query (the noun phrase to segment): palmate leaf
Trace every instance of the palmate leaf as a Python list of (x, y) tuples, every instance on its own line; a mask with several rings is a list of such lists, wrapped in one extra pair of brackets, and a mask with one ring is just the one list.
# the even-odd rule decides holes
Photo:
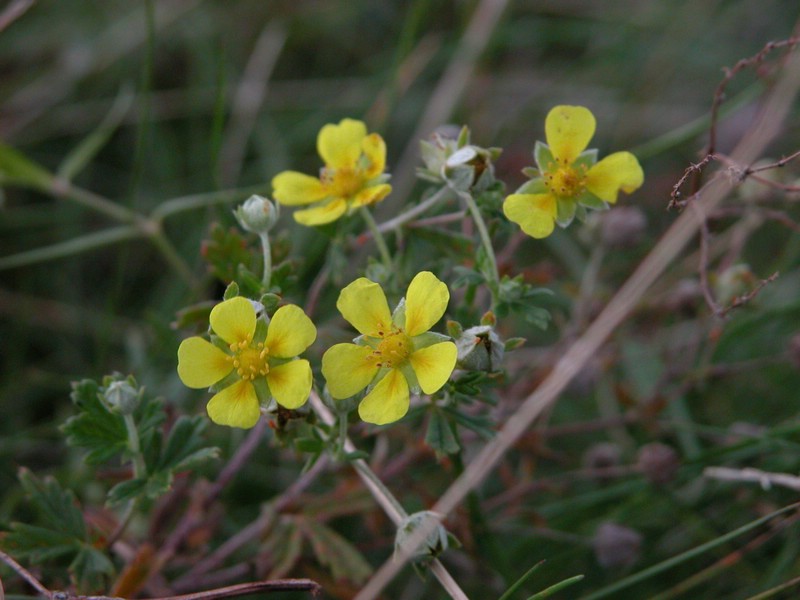
[(356, 584), (361, 584), (372, 574), (372, 568), (360, 552), (348, 541), (332, 529), (323, 524), (313, 520), (309, 519), (303, 521), (303, 530), (310, 542), (315, 555), (318, 561), (329, 568), (334, 578), (339, 579), (346, 579)]
[(211, 458), (216, 458), (219, 454), (219, 449), (214, 447), (204, 447), (204, 441), (202, 434), (207, 426), (207, 420), (200, 415), (192, 417), (181, 416), (175, 423), (170, 432), (155, 471), (179, 471), (188, 470)]
[(53, 477), (37, 478), (29, 469), (21, 468), (18, 476), (24, 490), (39, 513), (43, 526), (61, 534), (84, 542), (87, 538), (87, 534), (84, 520), (74, 495), (71, 491), (62, 489), (59, 483)]
[(20, 558), (28, 558), (36, 563), (61, 558), (72, 558), (68, 571), (83, 591), (101, 591), (105, 586), (105, 577), (113, 574), (114, 568), (109, 558), (101, 551), (93, 547), (82, 513), (72, 492), (63, 489), (53, 477), (38, 478), (24, 467), (19, 473), (20, 482), (38, 514), (39, 524), (12, 523), (8, 534), (2, 538), (2, 547)]
[(128, 446), (127, 432), (123, 418), (120, 414), (110, 412), (100, 399), (100, 386), (93, 379), (73, 383), (71, 399), (80, 412), (66, 421), (61, 429), (66, 435), (68, 445), (84, 448), (89, 451), (85, 459), (87, 464), (94, 465), (102, 463), (125, 451)]
[(450, 454), (455, 454), (460, 450), (460, 446), (447, 417), (437, 408), (434, 407), (429, 413), (429, 418), (427, 432), (425, 438), (426, 444), (434, 450), (438, 457)]

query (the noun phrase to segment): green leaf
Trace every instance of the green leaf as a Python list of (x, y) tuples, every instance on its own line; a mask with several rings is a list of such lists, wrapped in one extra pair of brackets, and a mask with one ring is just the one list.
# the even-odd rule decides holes
[(112, 562), (104, 553), (88, 545), (83, 545), (68, 568), (78, 582), (81, 590), (85, 592), (100, 593), (105, 589), (107, 584), (106, 580), (114, 574), (115, 570)]
[(335, 579), (346, 579), (356, 584), (361, 584), (372, 574), (372, 568), (360, 552), (348, 541), (332, 529), (321, 523), (305, 518), (302, 523), (303, 530), (310, 542), (315, 555), (318, 561), (329, 568)]
[(204, 447), (205, 440), (202, 435), (207, 426), (207, 420), (203, 417), (198, 415), (193, 417), (181, 416), (174, 424), (169, 434), (163, 453), (157, 466), (157, 470), (173, 471), (180, 471), (189, 469), (206, 460), (217, 457), (219, 449), (211, 447)]
[(266, 579), (280, 579), (289, 574), (301, 557), (303, 539), (301, 530), (296, 525), (293, 517), (284, 516), (270, 529), (261, 549), (263, 554), (268, 555), (271, 559), (272, 567)]
[(556, 221), (559, 226), (563, 227), (567, 227), (573, 220), (575, 218), (577, 205), (574, 199), (569, 198), (565, 199), (559, 199), (557, 202), (557, 210)]
[(439, 409), (433, 408), (429, 414), (428, 426), (425, 438), (426, 444), (432, 448), (439, 457), (445, 455), (457, 453), (460, 449), (458, 442), (447, 418), (443, 415)]
[(82, 513), (78, 507), (74, 494), (70, 491), (62, 489), (59, 483), (53, 477), (38, 478), (26, 468), (21, 468), (18, 476), (24, 490), (39, 512), (44, 526), (54, 531), (79, 540), (86, 540), (87, 536), (85, 524)]
[(53, 185), (54, 178), (52, 174), (42, 167), (28, 158), (22, 153), (0, 142), (0, 184), (4, 185), (9, 184), (43, 190), (48, 189)]
[(34, 562), (42, 562), (50, 559), (54, 559), (74, 553), (81, 542), (70, 535), (45, 527), (15, 522), (10, 525), (10, 532), (3, 537), (0, 545), (5, 549), (11, 551), (17, 558), (29, 558)]
[(107, 495), (107, 500), (110, 505), (115, 506), (135, 499), (144, 494), (148, 482), (147, 478), (136, 478), (121, 482), (111, 488)]
[(555, 593), (584, 579), (584, 575), (576, 575), (551, 586), (527, 598), (527, 600), (542, 600), (551, 596)]
[(73, 384), (71, 399), (80, 412), (67, 420), (60, 429), (67, 435), (66, 440), (69, 445), (82, 448), (90, 451), (85, 459), (87, 464), (94, 465), (102, 463), (125, 451), (128, 446), (127, 430), (122, 415), (110, 412), (101, 400), (101, 389), (95, 381), (85, 380)]

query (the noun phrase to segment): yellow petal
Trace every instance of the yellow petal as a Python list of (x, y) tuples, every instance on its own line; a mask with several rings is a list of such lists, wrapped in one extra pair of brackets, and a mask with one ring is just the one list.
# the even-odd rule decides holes
[(319, 179), (308, 175), (293, 171), (284, 171), (275, 176), (272, 180), (273, 196), (279, 203), (286, 205), (303, 205), (319, 201), (325, 198), (327, 193)]
[(453, 342), (442, 342), (420, 349), (410, 355), (409, 360), (423, 392), (427, 394), (431, 394), (439, 390), (447, 381), (452, 373), (456, 363), (457, 355), (457, 348)]
[(281, 358), (291, 358), (298, 355), (307, 349), (316, 340), (316, 327), (302, 309), (295, 305), (287, 305), (281, 307), (276, 311), (269, 324), (265, 345), (267, 346), (270, 356)]
[(178, 350), (178, 373), (181, 380), (187, 387), (199, 389), (209, 387), (222, 379), (233, 369), (233, 365), (224, 352), (203, 338), (197, 337), (191, 337), (182, 341)]
[(377, 203), (385, 198), (391, 191), (391, 186), (387, 184), (378, 184), (380, 185), (371, 186), (363, 189), (357, 193), (352, 202), (352, 207), (365, 206)]
[(311, 226), (323, 225), (334, 221), (340, 218), (346, 211), (347, 205), (344, 199), (340, 198), (336, 198), (331, 201), (321, 206), (297, 211), (294, 212), (294, 220), (302, 225)]
[(312, 372), (309, 362), (304, 359), (299, 359), (271, 368), (266, 378), (272, 395), (278, 404), (288, 409), (295, 409), (305, 404), (309, 396), (312, 385)]
[(385, 170), (386, 152), (386, 146), (382, 137), (375, 133), (371, 133), (362, 140), (362, 150), (364, 155), (368, 162), (368, 165), (364, 172), (365, 178), (371, 179), (381, 174)]
[(552, 108), (546, 117), (545, 128), (546, 139), (554, 158), (563, 165), (571, 165), (584, 149), (585, 150), (595, 131), (596, 122), (594, 116), (587, 108), (580, 106), (570, 106), (562, 105)]
[(383, 425), (394, 422), (400, 419), (407, 413), (409, 406), (409, 389), (406, 379), (398, 369), (392, 369), (365, 397), (359, 405), (358, 409), (359, 415), (363, 421), (379, 425)]
[(237, 296), (216, 305), (210, 313), (210, 324), (214, 332), (228, 344), (250, 340), (255, 331), (256, 323), (256, 313), (250, 301), (242, 297)]
[(503, 212), (509, 220), (518, 224), (527, 235), (539, 239), (549, 236), (554, 231), (556, 212), (556, 199), (550, 194), (514, 194), (507, 197), (503, 205)]
[(250, 428), (254, 426), (260, 417), (260, 408), (254, 387), (249, 381), (241, 380), (224, 389), (212, 397), (206, 407), (210, 418), (215, 424), (244, 428)]
[(352, 282), (341, 291), (336, 305), (342, 316), (362, 334), (377, 337), (384, 332), (390, 331), (391, 323), (391, 315), (385, 295), (380, 285), (362, 277)]
[(338, 125), (330, 124), (323, 126), (318, 135), (317, 146), (318, 152), (328, 168), (354, 167), (361, 155), (362, 149), (362, 142), (367, 134), (366, 125), (361, 121), (350, 119), (343, 119)]
[(333, 398), (340, 399), (349, 398), (362, 390), (371, 383), (379, 370), (374, 360), (370, 360), (373, 350), (366, 346), (360, 346), (349, 343), (341, 343), (333, 346), (326, 351), (322, 358), (322, 373), (326, 380), (329, 392)]
[(628, 152), (616, 152), (606, 157), (591, 167), (586, 176), (586, 187), (593, 194), (606, 202), (615, 203), (620, 190), (626, 193), (631, 193), (642, 185), (644, 178), (643, 170), (635, 156)]
[(405, 333), (411, 337), (419, 335), (427, 331), (438, 321), (442, 318), (449, 302), (449, 292), (447, 286), (432, 273), (424, 271), (417, 274), (411, 282), (406, 293), (405, 316)]

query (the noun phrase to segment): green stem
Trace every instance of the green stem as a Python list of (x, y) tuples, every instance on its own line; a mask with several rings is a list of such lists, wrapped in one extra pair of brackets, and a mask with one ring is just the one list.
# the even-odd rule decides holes
[(487, 257), (490, 263), (491, 269), (489, 286), (493, 299), (496, 298), (499, 288), (499, 274), (496, 257), (493, 248), (490, 236), (486, 224), (474, 199), (470, 193), (466, 192), (457, 192), (459, 196), (463, 199), (477, 227), (482, 244)]
[(134, 478), (140, 478), (146, 475), (146, 467), (141, 451), (137, 427), (132, 414), (124, 414), (123, 416), (128, 436), (128, 445), (133, 457), (132, 461), (134, 472)]
[(193, 289), (199, 288), (199, 282), (187, 264), (179, 254), (174, 247), (159, 229), (152, 229), (147, 232), (148, 237), (151, 241), (161, 253), (165, 259), (186, 284)]
[(391, 272), (392, 268), (392, 259), (386, 242), (372, 215), (367, 208), (362, 206), (360, 209), (361, 214), (369, 229), (377, 246), (382, 259), (387, 269)]
[(181, 212), (222, 204), (226, 204), (240, 201), (242, 197), (248, 197), (253, 194), (264, 192), (264, 184), (260, 185), (191, 195), (173, 198), (163, 202), (150, 213), (153, 220), (159, 221)]
[(52, 187), (47, 191), (55, 197), (69, 200), (100, 213), (110, 217), (115, 220), (124, 223), (135, 223), (139, 217), (137, 213), (123, 206), (117, 204), (108, 199), (89, 191), (75, 186), (63, 179), (59, 178), (54, 178)]
[(78, 237), (64, 242), (31, 250), (0, 258), (0, 271), (34, 264), (54, 259), (59, 259), (123, 241), (142, 237), (143, 233), (137, 228), (129, 225), (123, 225)]
[(269, 292), (272, 272), (272, 262), (271, 249), (269, 235), (266, 231), (259, 234), (262, 246), (263, 262), (263, 268), (262, 283), (265, 292)]

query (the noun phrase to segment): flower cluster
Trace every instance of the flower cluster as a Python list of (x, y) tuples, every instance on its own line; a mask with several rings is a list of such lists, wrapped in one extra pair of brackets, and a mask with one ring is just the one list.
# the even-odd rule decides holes
[(439, 390), (449, 378), (455, 366), (457, 355), (456, 345), (448, 337), (428, 331), (443, 315), (449, 301), (449, 292), (446, 285), (429, 271), (418, 273), (409, 285), (406, 296), (392, 314), (381, 286), (365, 278), (358, 279), (343, 289), (337, 302), (337, 307), (342, 315), (361, 335), (351, 343), (337, 344), (327, 350), (322, 359), (322, 372), (327, 382), (329, 392), (334, 399), (346, 399), (370, 386), (370, 390), (359, 404), (358, 411), (362, 420), (379, 425), (391, 423), (403, 417), (408, 412), (411, 391), (432, 394)]
[(281, 406), (292, 409), (302, 406), (308, 398), (312, 384), (312, 374), (309, 361), (295, 358), (316, 340), (316, 328), (302, 310), (294, 305), (287, 305), (278, 309), (270, 321), (258, 317), (252, 302), (242, 297), (233, 297), (215, 306), (210, 313), (211, 342), (197, 336), (188, 338), (181, 343), (178, 352), (178, 374), (183, 383), (190, 388), (214, 388), (216, 393), (206, 405), (210, 418), (217, 424), (246, 428), (254, 427), (260, 416), (260, 404), (272, 398)]
[(535, 238), (545, 238), (552, 233), (556, 224), (565, 228), (575, 217), (584, 218), (586, 209), (605, 209), (616, 202), (619, 191), (631, 193), (641, 186), (644, 178), (642, 169), (634, 155), (628, 152), (616, 152), (597, 162), (597, 150), (585, 150), (595, 132), (595, 118), (587, 108), (579, 106), (556, 106), (548, 113), (545, 123), (546, 145), (537, 141), (534, 153), (537, 168), (525, 171), (534, 177), (505, 199), (503, 210), (508, 219), (518, 224), (525, 233)]
[(320, 130), (317, 140), (317, 150), (325, 165), (318, 178), (294, 171), (284, 171), (275, 176), (272, 181), (274, 197), (279, 203), (290, 206), (316, 205), (294, 213), (294, 219), (300, 224), (311, 226), (327, 224), (359, 208), (379, 202), (391, 192), (391, 186), (386, 183), (388, 176), (383, 173), (386, 160), (386, 148), (384, 140), (376, 133), (368, 134), (365, 123), (352, 119), (344, 119), (337, 125), (328, 123)]
[[(450, 337), (428, 331), (442, 318), (449, 302), (449, 288), (432, 273), (424, 270), (413, 278), (401, 303), (391, 312), (382, 286), (362, 276), (342, 289), (336, 305), (343, 317), (361, 334), (350, 343), (339, 343), (329, 348), (322, 357), (322, 370), (330, 396), (339, 401), (364, 393), (357, 408), (361, 419), (381, 426), (401, 419), (408, 411), (411, 393), (435, 394), (448, 381), (459, 359), (461, 368), (493, 371), (501, 361), (504, 347), (489, 323), (466, 330), (455, 343)], [(236, 296), (217, 305), (210, 313), (211, 341), (195, 336), (182, 341), (178, 351), (178, 373), (183, 383), (192, 388), (211, 388), (215, 393), (206, 407), (214, 423), (250, 428), (260, 419), (261, 407), (273, 399), (284, 408), (297, 409), (307, 401), (313, 384), (310, 362), (297, 357), (316, 340), (316, 327), (300, 308), (289, 304), (278, 309), (270, 320), (256, 311), (255, 302)], [(537, 142), (534, 153), (538, 168), (524, 171), (533, 178), (503, 202), (504, 214), (534, 238), (547, 237), (557, 224), (565, 228), (575, 217), (584, 218), (586, 209), (603, 209), (616, 202), (619, 191), (630, 193), (643, 184), (643, 172), (636, 158), (628, 152), (616, 152), (598, 162), (596, 150), (585, 150), (595, 131), (595, 117), (585, 107), (557, 106), (548, 113), (545, 124), (546, 144)], [(293, 213), (296, 221), (305, 225), (323, 225), (383, 199), (391, 190), (385, 169), (386, 149), (383, 139), (358, 120), (344, 119), (337, 124), (326, 124), (318, 134), (317, 149), (325, 164), (318, 178), (293, 171), (280, 172), (272, 181), (276, 201), (289, 206), (314, 205)], [(420, 176), (466, 193), (484, 190), (495, 183), (492, 164), (500, 149), (486, 149), (470, 144), (466, 127), (455, 140), (440, 136), (422, 146), (425, 167)], [(265, 279), (268, 283), (269, 249), (267, 234), (279, 217), (277, 207), (262, 197), (253, 197), (234, 213), (244, 229), (259, 233), (265, 244)]]

